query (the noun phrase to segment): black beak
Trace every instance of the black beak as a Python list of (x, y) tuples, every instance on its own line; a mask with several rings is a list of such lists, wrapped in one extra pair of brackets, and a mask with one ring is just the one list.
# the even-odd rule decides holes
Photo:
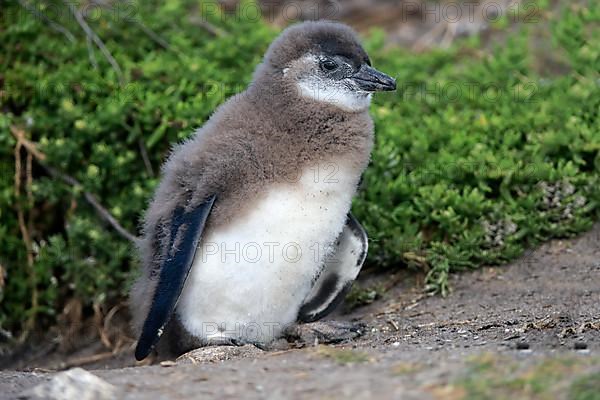
[(353, 79), (360, 89), (368, 92), (385, 91), (391, 91), (396, 90), (396, 83), (395, 79), (365, 64), (360, 69), (351, 79)]

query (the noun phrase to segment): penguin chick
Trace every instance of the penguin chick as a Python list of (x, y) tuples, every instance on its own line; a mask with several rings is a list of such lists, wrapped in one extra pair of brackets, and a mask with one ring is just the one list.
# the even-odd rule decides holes
[[(361, 176), (369, 161), (373, 140), (373, 125), (368, 109), (373, 91), (395, 90), (395, 80), (371, 67), (369, 59), (352, 29), (343, 24), (330, 22), (305, 22), (286, 29), (270, 46), (249, 87), (220, 106), (207, 122), (190, 139), (175, 147), (162, 170), (162, 178), (144, 218), (143, 237), (139, 245), (143, 272), (132, 288), (130, 301), (134, 328), (140, 335), (135, 354), (137, 359), (145, 358), (163, 335), (158, 350), (178, 354), (202, 345), (247, 343), (266, 344), (279, 337), (298, 320), (311, 321), (322, 317), (339, 301), (362, 265), (366, 251), (366, 237), (357, 221), (347, 216)], [(344, 254), (336, 261), (336, 252)]]

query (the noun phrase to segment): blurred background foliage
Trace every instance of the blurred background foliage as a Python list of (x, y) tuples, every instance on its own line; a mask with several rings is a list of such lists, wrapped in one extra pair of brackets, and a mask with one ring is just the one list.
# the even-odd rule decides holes
[[(227, 97), (246, 88), (254, 68), (280, 28), (262, 19), (255, 3), (245, 2), (226, 15), (217, 4), (196, 0), (77, 3), (23, 0), (3, 3), (0, 21), (0, 329), (8, 337), (53, 325), (73, 300), (85, 313), (123, 300), (137, 264), (127, 232), (137, 234), (139, 219), (159, 178), (159, 169), (173, 144), (191, 135)], [(426, 273), (427, 290), (446, 293), (449, 272), (510, 260), (542, 240), (587, 230), (598, 215), (600, 150), (600, 7), (594, 1), (586, 5), (566, 3), (562, 7), (535, 1), (536, 23), (523, 23), (525, 15), (515, 14), (518, 24), (507, 15), (495, 19), (486, 30), (507, 33), (495, 44), (476, 34), (455, 43), (414, 52), (390, 43), (391, 32), (370, 28), (363, 38), (376, 66), (398, 78), (399, 92), (376, 97), (372, 110), (376, 125), (376, 149), (353, 210), (370, 234), (369, 266), (384, 268), (416, 268)], [(111, 215), (122, 228), (120, 234), (109, 221)]]

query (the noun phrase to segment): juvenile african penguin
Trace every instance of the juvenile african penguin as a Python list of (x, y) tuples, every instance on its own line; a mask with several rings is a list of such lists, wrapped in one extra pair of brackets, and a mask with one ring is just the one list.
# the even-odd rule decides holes
[(158, 354), (179, 354), (197, 347), (214, 344), (268, 344), (298, 322), (316, 321), (333, 310), (357, 275), (366, 255), (367, 241), (364, 231), (349, 211), (360, 178), (369, 161), (373, 140), (373, 125), (368, 109), (373, 91), (395, 90), (395, 80), (373, 68), (354, 31), (343, 24), (330, 22), (305, 22), (286, 29), (270, 46), (249, 87), (220, 106), (207, 122), (188, 140), (174, 148), (162, 171), (162, 180), (145, 215), (143, 236), (139, 248), (143, 269), (132, 290), (130, 299), (134, 328), (140, 335), (135, 354), (137, 359), (144, 359), (158, 343)]

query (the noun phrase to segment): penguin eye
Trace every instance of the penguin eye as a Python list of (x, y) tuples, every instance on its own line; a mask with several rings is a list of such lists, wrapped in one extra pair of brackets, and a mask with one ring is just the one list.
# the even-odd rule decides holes
[(321, 61), (320, 65), (323, 70), (326, 71), (332, 71), (338, 68), (338, 64), (334, 61), (330, 59), (326, 59), (322, 61)]

